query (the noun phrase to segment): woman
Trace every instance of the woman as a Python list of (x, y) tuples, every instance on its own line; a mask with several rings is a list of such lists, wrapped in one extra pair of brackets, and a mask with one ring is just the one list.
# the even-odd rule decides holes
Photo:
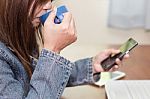
[[(73, 63), (59, 55), (60, 51), (67, 46), (76, 41), (77, 37), (76, 36), (76, 31), (72, 15), (68, 12), (64, 14), (64, 18), (61, 24), (55, 24), (54, 20), (56, 13), (55, 7), (53, 8), (50, 0), (0, 0), (0, 99), (25, 99), (23, 98), (31, 99), (57, 99), (61, 97), (63, 91), (66, 86), (73, 86), (81, 84), (94, 83), (93, 77), (93, 73), (95, 73), (103, 71), (100, 65), (100, 62), (113, 53), (115, 54), (120, 51), (111, 49), (100, 53), (94, 58), (89, 58), (80, 60)], [(52, 12), (47, 19), (44, 25), (41, 29), (39, 17), (44, 14), (48, 10), (52, 10)], [(42, 41), (42, 49), (43, 50), (39, 51), (39, 45), (37, 41)], [(119, 64), (116, 67), (120, 64), (120, 60), (118, 58), (115, 63)], [(39, 31), (40, 29), (42, 33)]]

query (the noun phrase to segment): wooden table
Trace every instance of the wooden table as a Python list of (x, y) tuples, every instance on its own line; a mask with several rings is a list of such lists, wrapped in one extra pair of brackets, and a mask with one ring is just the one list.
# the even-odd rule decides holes
[(124, 63), (123, 61), (123, 66), (119, 69), (122, 71), (126, 73), (127, 74), (125, 78), (123, 79), (137, 80), (141, 80), (150, 79), (150, 45), (139, 45), (141, 46), (137, 46), (132, 52), (131, 50), (130, 57), (127, 61), (126, 59)]
[[(122, 78), (125, 80), (149, 80), (150, 78), (150, 45), (141, 45), (137, 47), (130, 53), (130, 58), (126, 60), (124, 60), (122, 65), (119, 70), (124, 72), (126, 73), (126, 77)], [(67, 88), (66, 87), (65, 91), (62, 96), (62, 99), (106, 99), (106, 97), (105, 90), (106, 89), (91, 85), (84, 85), (82, 86)], [(117, 46), (112, 46), (117, 48), (119, 47)]]

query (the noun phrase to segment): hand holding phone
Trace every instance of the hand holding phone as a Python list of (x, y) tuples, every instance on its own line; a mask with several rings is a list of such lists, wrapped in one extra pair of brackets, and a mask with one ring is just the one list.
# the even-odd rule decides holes
[(134, 47), (138, 45), (138, 44), (134, 39), (130, 38), (130, 40), (129, 38), (127, 42), (126, 42), (119, 48), (120, 52), (120, 53), (113, 55), (111, 55), (107, 58), (101, 62), (101, 64), (102, 68), (106, 71), (110, 70), (115, 64), (116, 66), (116, 60), (118, 57), (121, 61), (123, 59), (124, 55), (125, 55), (131, 51)]

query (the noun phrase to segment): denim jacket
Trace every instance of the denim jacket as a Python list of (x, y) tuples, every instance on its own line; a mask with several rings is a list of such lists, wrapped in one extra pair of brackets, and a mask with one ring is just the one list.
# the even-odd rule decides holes
[(23, 66), (23, 65), (15, 55), (4, 43), (0, 42), (0, 99), (59, 99), (61, 96), (66, 86), (74, 86), (84, 84), (93, 83), (93, 76), (92, 71), (91, 58), (90, 58), (79, 60), (73, 63), (61, 56), (53, 52), (43, 49), (42, 50), (39, 57), (37, 61), (32, 61), (34, 69), (33, 74), (30, 80)]

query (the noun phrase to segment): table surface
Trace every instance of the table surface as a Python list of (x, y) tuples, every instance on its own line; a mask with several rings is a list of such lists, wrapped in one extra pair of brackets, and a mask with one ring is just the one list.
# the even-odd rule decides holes
[[(142, 45), (138, 46), (130, 52), (130, 58), (126, 60), (124, 60), (122, 66), (118, 69), (121, 71), (126, 73), (126, 76), (121, 80), (149, 80), (150, 78), (150, 49), (150, 45)], [(92, 85), (82, 85), (84, 86), (80, 86), (74, 87), (66, 88), (62, 96), (62, 99), (82, 99), (80, 98), (89, 99), (106, 99), (105, 87), (99, 87)], [(115, 45), (113, 48), (117, 48), (119, 47)], [(112, 46), (111, 47), (112, 49)]]

